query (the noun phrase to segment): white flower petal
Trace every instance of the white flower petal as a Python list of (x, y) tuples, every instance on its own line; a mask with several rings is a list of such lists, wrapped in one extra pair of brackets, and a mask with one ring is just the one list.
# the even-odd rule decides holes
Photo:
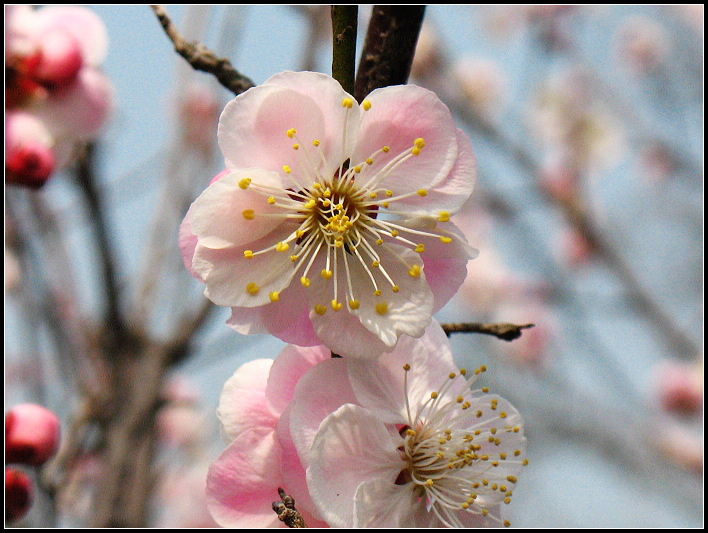
[(332, 527), (353, 527), (353, 499), (360, 484), (366, 480), (380, 478), (393, 483), (406, 464), (400, 457), (390, 434), (383, 424), (362, 407), (350, 404), (346, 404), (330, 415), (323, 421), (314, 439), (310, 453), (310, 465), (307, 471), (307, 481), (313, 501), (321, 515)]
[(439, 522), (432, 513), (427, 512), (424, 501), (413, 489), (414, 485), (410, 483), (399, 485), (380, 478), (365, 481), (359, 486), (354, 499), (354, 507), (353, 528), (415, 528), (440, 526)]

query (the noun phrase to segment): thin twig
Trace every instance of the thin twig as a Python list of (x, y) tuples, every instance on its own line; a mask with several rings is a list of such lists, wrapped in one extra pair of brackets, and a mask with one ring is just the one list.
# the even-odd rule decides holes
[(167, 14), (163, 5), (151, 5), (165, 32), (174, 45), (175, 51), (185, 59), (194, 69), (214, 75), (220, 84), (237, 95), (242, 93), (255, 85), (253, 81), (236, 70), (227, 58), (218, 58), (211, 50), (201, 43), (187, 41), (180, 33)]
[(534, 327), (534, 324), (528, 324), (518, 325), (510, 323), (454, 323), (450, 324), (442, 324), (442, 327), (448, 337), (453, 333), (477, 333), (491, 335), (503, 340), (511, 341), (521, 337), (523, 329)]

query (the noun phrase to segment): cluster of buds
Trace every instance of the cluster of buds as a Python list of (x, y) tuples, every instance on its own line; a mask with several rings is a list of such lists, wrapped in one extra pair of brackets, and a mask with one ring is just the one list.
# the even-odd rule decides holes
[(107, 47), (107, 32), (101, 20), (87, 8), (67, 6), (53, 6), (37, 9), (24, 5), (5, 6), (5, 167), (7, 183), (35, 188), (41, 187), (55, 171), (70, 162), (77, 144), (94, 138), (105, 122), (112, 105), (113, 96), (111, 84), (98, 69), (105, 55)]
[[(43, 407), (33, 404), (22, 404), (14, 407), (5, 416), (5, 458), (6, 464), (20, 464), (28, 466), (40, 466), (47, 462), (57, 451), (60, 434), (60, 423), (58, 418), (54, 413)], [(6, 521), (13, 521), (23, 517), (29, 509), (33, 496), (33, 486), (30, 476), (23, 471), (16, 468), (5, 466), (5, 499)]]

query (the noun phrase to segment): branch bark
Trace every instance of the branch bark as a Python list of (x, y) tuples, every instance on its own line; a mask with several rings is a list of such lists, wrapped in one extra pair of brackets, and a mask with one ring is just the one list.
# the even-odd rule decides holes
[(214, 75), (220, 84), (237, 95), (256, 85), (250, 79), (236, 70), (228, 59), (218, 57), (202, 43), (188, 41), (183, 37), (169, 17), (163, 5), (151, 5), (166, 34), (174, 45), (175, 51), (185, 59), (194, 69)]
[(358, 5), (332, 5), (331, 10), (333, 37), (332, 77), (338, 81), (346, 92), (354, 95), (355, 87), (355, 68), (358, 10)]
[(384, 5), (374, 6), (366, 37), (355, 84), (355, 98), (360, 102), (374, 89), (387, 86), (407, 83), (410, 73), (418, 37), (424, 16), (425, 6)]
[(506, 341), (512, 341), (522, 336), (522, 330), (534, 327), (534, 324), (530, 324), (518, 325), (510, 323), (454, 323), (450, 324), (442, 324), (442, 327), (448, 337), (453, 333), (477, 333), (491, 335)]

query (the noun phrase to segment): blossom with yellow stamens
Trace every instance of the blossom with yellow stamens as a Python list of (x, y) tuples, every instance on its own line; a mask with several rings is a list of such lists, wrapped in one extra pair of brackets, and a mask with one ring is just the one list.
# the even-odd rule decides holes
[(185, 264), (194, 277), (206, 283), (205, 295), (216, 304), (233, 308), (228, 324), (241, 333), (270, 333), (287, 342), (307, 346), (323, 343), (339, 355), (369, 358), (391, 350), (401, 335), (420, 337), (436, 311), (448, 301), (465, 278), (467, 260), (477, 255), (450, 220), (471, 194), (477, 164), (468, 139), (455, 126), (448, 108), (430, 91), (412, 85), (387, 87), (373, 91), (360, 105), (332, 77), (312, 72), (283, 72), (239, 96), (227, 105), (219, 121), (218, 137), (227, 168), (192, 204), (180, 230), (180, 244)]

